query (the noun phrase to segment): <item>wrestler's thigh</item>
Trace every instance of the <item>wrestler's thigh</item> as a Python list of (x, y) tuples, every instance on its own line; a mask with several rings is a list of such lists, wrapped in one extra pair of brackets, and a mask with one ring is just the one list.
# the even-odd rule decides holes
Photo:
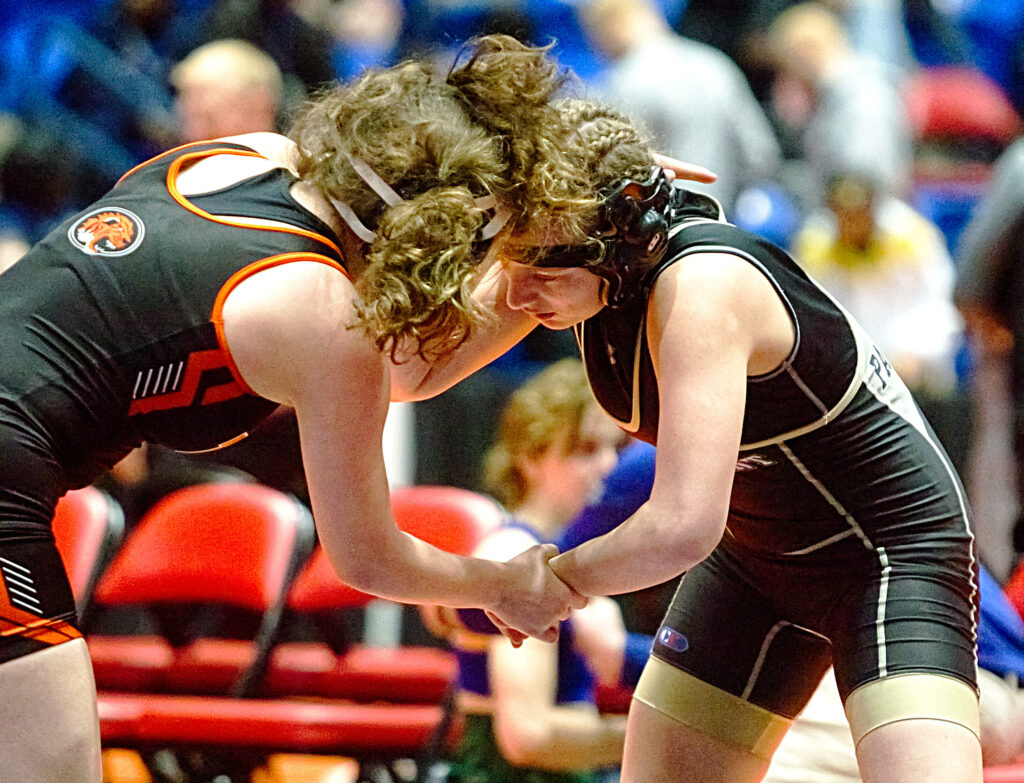
[(769, 758), (793, 719), (808, 701), (831, 662), (831, 648), (825, 637), (800, 627), (779, 616), (769, 601), (745, 581), (735, 561), (720, 549), (683, 578), (656, 637), (652, 655), (634, 697), (675, 720), (716, 739), (740, 745), (756, 755)]

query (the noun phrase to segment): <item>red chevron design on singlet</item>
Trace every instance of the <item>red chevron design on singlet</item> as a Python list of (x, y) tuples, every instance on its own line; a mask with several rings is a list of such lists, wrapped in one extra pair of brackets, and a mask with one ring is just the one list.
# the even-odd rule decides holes
[[(203, 372), (214, 369), (230, 368), (229, 362), (221, 349), (210, 349), (191, 353), (187, 359), (181, 386), (177, 391), (151, 396), (133, 401), (128, 412), (129, 416), (157, 411), (190, 406), (194, 403)], [(228, 382), (207, 388), (203, 391), (200, 405), (207, 405), (232, 399), (243, 395), (247, 392), (235, 378)]]

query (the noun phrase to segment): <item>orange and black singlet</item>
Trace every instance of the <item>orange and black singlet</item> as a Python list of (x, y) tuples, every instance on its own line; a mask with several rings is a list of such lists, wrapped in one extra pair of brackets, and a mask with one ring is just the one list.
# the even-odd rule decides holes
[[(259, 157), (255, 151), (237, 144), (205, 142), (176, 148), (134, 169), (101, 199), (54, 230), (0, 278), (0, 662), (75, 637), (74, 604), (49, 527), (56, 501), (69, 489), (87, 484), (144, 440), (187, 451), (212, 449), (243, 436), (278, 406), (250, 392), (237, 372), (223, 339), (219, 313), (225, 296), (246, 276), (272, 265), (303, 259), (326, 263), (345, 273), (337, 243), (329, 228), (290, 196), (295, 177), (280, 167), (223, 189), (184, 199), (175, 186), (177, 173), (187, 162), (221, 153)], [(245, 218), (272, 220), (286, 225), (255, 226)]]
[[(294, 201), (288, 192), (294, 176), (280, 168), (202, 196), (182, 198), (173, 183), (182, 163), (221, 152), (257, 155), (241, 145), (212, 142), (179, 147), (133, 170), (100, 200), (50, 233), (0, 280), (0, 407), (33, 428), (64, 472), (70, 486), (84, 485), (143, 440), (189, 451), (215, 448), (244, 434), (277, 406), (248, 392), (233, 365), (216, 325), (221, 300), (240, 278), (267, 265), (307, 258), (342, 266), (336, 242), (325, 224)], [(270, 219), (288, 223), (291, 229), (256, 228), (225, 219), (224, 215)]]

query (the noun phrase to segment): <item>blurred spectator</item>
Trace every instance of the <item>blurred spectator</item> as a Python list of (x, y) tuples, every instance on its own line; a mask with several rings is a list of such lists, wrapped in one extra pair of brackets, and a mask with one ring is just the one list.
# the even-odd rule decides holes
[[(962, 236), (959, 254), (959, 271), (955, 292), (955, 300), (964, 317), (976, 364), (976, 396), (980, 414), (996, 403), (997, 387), (979, 386), (988, 367), (1005, 372), (1008, 383), (1012, 451), (1016, 458), (1011, 481), (1015, 490), (1013, 499), (1018, 516), (1012, 532), (1013, 547), (1018, 554), (1024, 551), (1024, 439), (1024, 138), (1009, 147), (999, 159), (987, 191)], [(989, 462), (986, 472), (1006, 469), (1001, 461)], [(1005, 546), (1008, 542), (997, 537), (993, 546)], [(1008, 567), (1005, 556), (999, 562)]]
[(475, 490), (482, 490), (480, 469), (485, 451), (494, 438), (500, 411), (508, 400), (511, 391), (548, 365), (561, 359), (579, 356), (579, 349), (572, 330), (535, 329), (502, 356), (440, 395), (414, 403), (415, 425), (416, 483), (449, 484)]
[[(124, 170), (164, 148), (173, 135), (173, 117), (165, 74), (169, 63), (168, 49), (150, 40), (147, 35), (159, 37), (164, 25), (172, 26), (170, 13), (141, 14), (146, 5), (142, 0), (112, 0), (108, 3), (84, 3), (73, 11), (61, 2), (8, 18), (0, 54), (0, 80), (3, 104), (18, 116), (22, 124), (5, 157), (2, 176), (4, 199), (2, 220), (20, 231), (32, 243), (64, 218), (109, 189)], [(148, 6), (169, 9), (171, 5), (154, 0)], [(176, 18), (183, 17), (187, 3), (182, 3)], [(148, 20), (143, 25), (136, 13)]]
[[(107, 13), (98, 18), (92, 30), (97, 40), (116, 59), (110, 70), (93, 68), (87, 58), (67, 80), (60, 94), (62, 103), (93, 121), (127, 147), (138, 162), (159, 153), (174, 141), (173, 118), (166, 109), (170, 107), (168, 79), (171, 68), (192, 46), (196, 27), (209, 0), (182, 2), (175, 0), (115, 0)], [(151, 108), (120, 93), (120, 80), (140, 83), (160, 106)]]
[(712, 194), (730, 209), (740, 189), (746, 184), (772, 176), (780, 160), (780, 148), (769, 123), (739, 68), (722, 52), (674, 34), (654, 0), (586, 0), (579, 5), (580, 17), (595, 46), (612, 60), (600, 83), (605, 98), (628, 113), (648, 131), (660, 151), (705, 166), (719, 175), (712, 185), (692, 185), (692, 189)]
[(852, 48), (861, 55), (872, 58), (884, 64), (895, 74), (906, 73), (917, 66), (912, 50), (904, 21), (904, 0), (826, 0), (826, 4), (840, 17)]
[(193, 45), (194, 26), (211, 0), (193, 0), (189, 2), (174, 0), (114, 0), (107, 13), (99, 16), (93, 29), (98, 40), (117, 54), (125, 65), (145, 74), (156, 82), (165, 83), (170, 69)]
[(942, 394), (956, 383), (954, 356), (959, 346), (962, 325), (952, 299), (954, 267), (943, 238), (937, 228), (902, 201), (880, 190), (868, 177), (853, 173), (834, 175), (826, 185), (825, 208), (809, 216), (795, 239), (795, 253), (808, 272), (842, 303), (866, 329), (904, 381), (915, 393)]
[(820, 203), (821, 189), (827, 176), (839, 171), (858, 171), (869, 175), (887, 192), (904, 197), (910, 188), (913, 153), (912, 134), (899, 83), (893, 79), (892, 71), (874, 57), (866, 57), (853, 50), (839, 17), (821, 3), (806, 2), (783, 11), (771, 25), (769, 35), (777, 70), (772, 89), (773, 106), (778, 122), (796, 137), (799, 155), (809, 167), (798, 182), (789, 181), (806, 204)]
[(962, 323), (953, 302), (954, 266), (940, 230), (906, 204), (877, 186), (869, 176), (851, 173), (832, 176), (826, 186), (825, 208), (811, 215), (794, 240), (794, 254), (803, 266), (862, 324), (914, 395), (958, 468), (963, 470), (967, 449), (960, 411), (955, 356), (961, 345)]
[[(619, 609), (610, 598), (596, 597), (564, 623), (556, 646), (528, 639), (516, 650), (501, 636), (485, 636), (462, 629), (449, 611), (427, 608), (425, 616), (438, 631), (448, 627), (459, 662), (457, 703), (465, 718), (465, 728), (452, 758), (451, 783), (524, 780), (533, 783), (585, 783), (596, 780), (596, 770), (620, 764), (626, 718), (601, 716), (596, 709), (595, 681), (618, 686), (623, 670), (627, 636)], [(505, 561), (538, 541), (552, 541), (586, 502), (599, 494), (602, 481), (615, 464), (619, 430), (601, 410), (591, 394), (580, 359), (565, 359), (546, 368), (515, 391), (504, 409), (497, 437), (486, 459), (487, 485), (515, 517), (480, 543), (476, 555)]]
[(205, 44), (192, 51), (171, 71), (170, 80), (177, 92), (175, 104), (180, 124), (181, 141), (193, 141), (258, 131), (273, 131), (278, 129), (278, 113), (281, 107), (283, 84), (281, 73), (273, 59), (253, 45), (239, 39), (224, 39)]
[(774, 68), (767, 51), (766, 34), (769, 25), (782, 10), (794, 4), (798, 0), (688, 0), (674, 25), (675, 30), (686, 37), (712, 46), (722, 51), (741, 68), (760, 102), (767, 107), (770, 101), (770, 89), (774, 74)]

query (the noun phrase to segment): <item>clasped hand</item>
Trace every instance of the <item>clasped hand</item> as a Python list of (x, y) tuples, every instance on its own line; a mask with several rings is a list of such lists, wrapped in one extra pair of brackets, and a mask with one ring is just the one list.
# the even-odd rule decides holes
[(552, 544), (539, 544), (528, 549), (505, 563), (505, 587), (492, 605), (486, 610), (489, 618), (517, 648), (528, 636), (554, 643), (558, 638), (558, 624), (569, 617), (571, 610), (586, 607), (588, 598), (578, 593), (557, 577), (548, 565), (548, 561), (558, 554), (558, 548)]

